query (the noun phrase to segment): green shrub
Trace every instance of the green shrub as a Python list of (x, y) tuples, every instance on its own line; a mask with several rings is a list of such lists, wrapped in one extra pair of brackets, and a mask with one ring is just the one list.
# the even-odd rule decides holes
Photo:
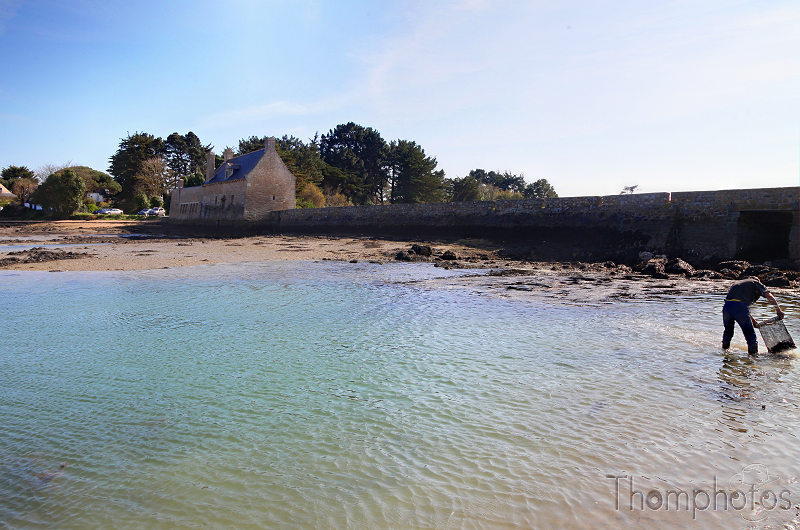
[(135, 212), (146, 208), (150, 208), (150, 201), (145, 194), (140, 192), (134, 198), (135, 208)]

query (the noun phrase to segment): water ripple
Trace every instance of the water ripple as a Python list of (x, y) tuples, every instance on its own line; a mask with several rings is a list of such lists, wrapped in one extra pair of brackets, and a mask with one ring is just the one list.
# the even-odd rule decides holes
[[(486, 297), (455, 289), (433, 289), (414, 280), (459, 273), (418, 265), (295, 263), (230, 265), (119, 274), (0, 274), (7, 287), (0, 305), (6, 328), (0, 352), (0, 522), (10, 527), (263, 527), (454, 528), (619, 526), (643, 523), (663, 527), (687, 525), (686, 513), (615, 510), (611, 474), (632, 477), (644, 487), (670, 484), (686, 488), (737, 475), (747, 465), (759, 461), (800, 501), (796, 452), (800, 387), (795, 359), (751, 358), (738, 349), (724, 355), (713, 346), (719, 341), (719, 300), (709, 295), (652, 303), (562, 307)], [(700, 522), (708, 526), (738, 526), (740, 513), (707, 511)], [(791, 521), (794, 512), (759, 512), (771, 525)]]

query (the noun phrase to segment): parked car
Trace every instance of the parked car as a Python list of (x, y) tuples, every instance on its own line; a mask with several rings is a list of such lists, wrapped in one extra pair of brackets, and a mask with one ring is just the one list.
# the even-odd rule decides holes
[(150, 209), (150, 214), (148, 215), (155, 215), (161, 217), (166, 215), (165, 209), (162, 207), (158, 207)]
[(123, 214), (123, 211), (121, 209), (115, 208), (110, 208), (109, 210), (108, 208), (106, 213), (109, 215), (118, 215)]
[(139, 215), (146, 216), (154, 214), (153, 213), (153, 209), (147, 208), (141, 210), (136, 214)]
[(104, 215), (108, 214), (111, 209), (107, 208), (103, 208), (95, 211), (94, 214), (100, 215)]

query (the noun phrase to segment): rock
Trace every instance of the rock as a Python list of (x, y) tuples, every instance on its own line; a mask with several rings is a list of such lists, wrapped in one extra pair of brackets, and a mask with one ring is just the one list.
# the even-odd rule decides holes
[(700, 279), (718, 279), (723, 278), (723, 275), (716, 271), (710, 270), (697, 270), (692, 277)]
[(724, 278), (729, 279), (738, 279), (739, 277), (739, 273), (732, 271), (731, 269), (723, 268), (718, 271), (720, 275)]
[(665, 272), (665, 264), (663, 259), (658, 258), (654, 258), (649, 260), (641, 270), (642, 274), (650, 276), (654, 278), (667, 279), (668, 277)]
[(405, 261), (409, 262), (413, 260), (412, 256), (410, 256), (407, 252), (403, 251), (399, 251), (395, 256), (395, 260), (400, 261)]
[(413, 244), (410, 251), (420, 256), (428, 257), (432, 255), (432, 250), (429, 245), (425, 245)]
[(617, 266), (616, 270), (620, 273), (624, 274), (628, 274), (632, 272), (632, 268), (628, 266), (623, 264), (621, 264)]
[(616, 267), (616, 264), (612, 261), (607, 261), (602, 264), (603, 267), (612, 269)]
[(770, 267), (763, 265), (752, 265), (741, 272), (740, 277), (743, 279), (747, 277), (758, 277), (767, 276), (777, 271)]
[(350, 263), (358, 263), (358, 259), (353, 259), (348, 262)]
[(668, 262), (665, 268), (667, 273), (678, 274), (682, 274), (687, 277), (694, 275), (696, 271), (694, 267), (690, 264), (680, 258), (676, 258)]
[(715, 269), (720, 272), (724, 269), (726, 269), (740, 273), (750, 267), (750, 263), (746, 261), (738, 260), (731, 260), (718, 263)]
[(640, 251), (638, 257), (639, 257), (639, 261), (643, 262), (647, 262), (654, 258), (654, 254), (652, 252), (646, 251)]
[(440, 257), (440, 259), (445, 260), (454, 260), (458, 259), (455, 253), (450, 250), (446, 250)]
[(790, 287), (792, 282), (780, 274), (775, 276), (771, 277), (764, 282), (764, 285), (768, 287)]

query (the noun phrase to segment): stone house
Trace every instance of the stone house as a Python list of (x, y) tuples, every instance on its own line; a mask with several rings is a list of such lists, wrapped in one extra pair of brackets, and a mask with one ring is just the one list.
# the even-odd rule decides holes
[(288, 169), (277, 152), (274, 138), (267, 138), (264, 149), (234, 157), (231, 148), (225, 149), (222, 166), (214, 170), (215, 157), (212, 151), (207, 154), (205, 183), (200, 186), (172, 189), (169, 217), (173, 221), (189, 223), (197, 222), (203, 224), (225, 221), (258, 221), (267, 217), (270, 211), (295, 209), (295, 177)]
[(15, 199), (16, 197), (13, 193), (9, 191), (6, 187), (1, 184), (0, 185), (0, 199)]

